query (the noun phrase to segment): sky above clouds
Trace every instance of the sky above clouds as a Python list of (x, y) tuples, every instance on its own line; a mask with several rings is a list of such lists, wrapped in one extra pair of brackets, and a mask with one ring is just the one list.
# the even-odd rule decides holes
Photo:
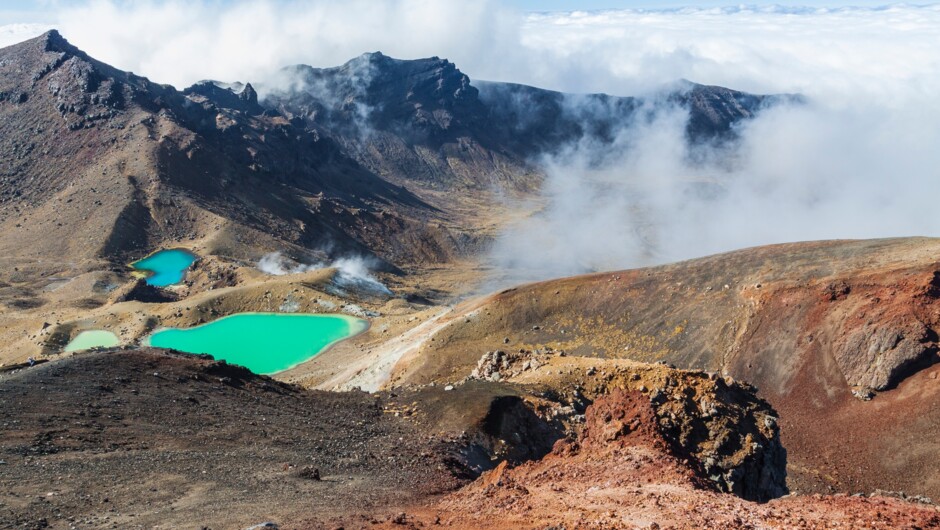
[[(590, 167), (594, 146), (576, 145), (542, 159), (549, 176), (544, 192), (549, 205), (545, 213), (505, 232), (494, 259), (503, 265), (531, 271), (539, 264), (509, 260), (535, 241), (531, 254), (558, 267), (533, 275), (539, 277), (667, 261), (753, 245), (805, 239), (940, 235), (940, 217), (934, 213), (940, 178), (940, 4), (885, 4), (865, 1), (780, 3), (682, 2), (593, 2), (516, 0), (471, 2), (442, 0), (182, 1), (50, 1), (2, 3), (0, 9), (0, 45), (12, 44), (55, 26), (74, 44), (107, 63), (181, 88), (201, 79), (262, 81), (280, 66), (298, 63), (332, 67), (370, 50), (401, 58), (446, 56), (473, 79), (517, 82), (569, 92), (604, 92), (617, 95), (644, 94), (679, 79), (761, 93), (799, 93), (807, 96), (807, 106), (772, 110), (741, 129), (742, 142), (731, 166), (691, 166), (682, 145), (682, 115), (665, 108), (656, 122), (625, 130), (607, 167)], [(687, 194), (688, 181), (713, 181), (724, 191), (707, 200)]]
[[(0, 27), (0, 45), (11, 44), (55, 26), (72, 42), (102, 61), (181, 88), (201, 79), (249, 80), (262, 78), (283, 65), (298, 63), (332, 67), (366, 51), (380, 51), (396, 57), (412, 58), (436, 55), (452, 60), (473, 79), (513, 81), (567, 91), (629, 95), (679, 78), (761, 92), (800, 92), (893, 91), (898, 83), (915, 90), (935, 91), (940, 65), (935, 43), (940, 41), (940, 5), (862, 7), (774, 4), (716, 6), (722, 3), (689, 3), (685, 8), (647, 9), (642, 2), (540, 2), (517, 0), (502, 2), (466, 2), (442, 0), (256, 1), (180, 1), (48, 0), (44, 2), (7, 2)], [(584, 11), (584, 6), (612, 6), (604, 11)], [(538, 6), (562, 11), (528, 12)]]

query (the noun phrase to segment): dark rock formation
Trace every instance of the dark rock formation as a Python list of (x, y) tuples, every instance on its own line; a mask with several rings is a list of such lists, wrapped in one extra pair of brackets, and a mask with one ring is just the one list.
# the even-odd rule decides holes
[(109, 298), (109, 303), (119, 303), (129, 301), (137, 301), (147, 303), (162, 303), (176, 301), (177, 297), (173, 292), (147, 284), (145, 278), (139, 278), (120, 287), (114, 291)]
[[(678, 105), (689, 110), (687, 135), (690, 142), (711, 142), (733, 139), (733, 124), (755, 115), (762, 107), (790, 99), (773, 96), (752, 95), (723, 88), (684, 83), (653, 98), (616, 97), (603, 94), (574, 95), (509, 83), (473, 82), (452, 63), (437, 57), (407, 61), (392, 59), (378, 52), (363, 55), (339, 67), (321, 69), (299, 64), (282, 70), (283, 79), (273, 85), (262, 104), (303, 122), (307, 128), (336, 139), (357, 161), (383, 175), (407, 174), (412, 178), (446, 187), (471, 187), (484, 188), (493, 184), (523, 188), (537, 183), (526, 175), (529, 161), (538, 154), (552, 152), (586, 138), (601, 144), (612, 142), (618, 132), (668, 105)], [(459, 160), (477, 179), (470, 183), (459, 169), (441, 163), (445, 160)]]

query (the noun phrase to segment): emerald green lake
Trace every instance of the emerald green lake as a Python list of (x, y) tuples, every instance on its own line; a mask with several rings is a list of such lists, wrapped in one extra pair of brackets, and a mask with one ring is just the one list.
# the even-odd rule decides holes
[(65, 352), (71, 352), (85, 350), (96, 347), (111, 347), (118, 346), (120, 342), (117, 336), (112, 332), (101, 330), (89, 330), (81, 332), (66, 345)]
[(179, 249), (168, 249), (159, 251), (131, 264), (134, 269), (150, 273), (146, 279), (146, 283), (158, 287), (164, 287), (179, 283), (183, 280), (186, 271), (196, 259), (195, 255), (187, 250)]
[(230, 363), (243, 366), (258, 374), (271, 374), (288, 369), (311, 358), (332, 344), (360, 333), (368, 327), (367, 321), (342, 315), (324, 315), (269, 313), (242, 313), (222, 318), (206, 324), (186, 329), (167, 328), (154, 333), (145, 341), (151, 346), (178, 350), (195, 354), (206, 353)]

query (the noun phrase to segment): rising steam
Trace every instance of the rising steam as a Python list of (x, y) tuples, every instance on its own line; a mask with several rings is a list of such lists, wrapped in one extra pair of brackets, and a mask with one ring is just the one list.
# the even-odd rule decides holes
[[(274, 252), (262, 256), (258, 263), (258, 269), (266, 274), (279, 275), (296, 274), (316, 270), (331, 268), (338, 270), (333, 280), (334, 285), (341, 290), (346, 290), (373, 295), (389, 296), (393, 294), (388, 288), (372, 275), (373, 261), (361, 256), (340, 258), (330, 262), (321, 262), (313, 264), (305, 264), (296, 262), (278, 252)], [(345, 294), (341, 292), (337, 294)]]

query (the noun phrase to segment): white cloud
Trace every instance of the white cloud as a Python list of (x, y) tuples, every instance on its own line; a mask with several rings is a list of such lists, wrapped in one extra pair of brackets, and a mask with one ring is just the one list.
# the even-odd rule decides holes
[(0, 25), (0, 48), (15, 44), (31, 38), (35, 37), (52, 28), (52, 25), (33, 23), (11, 23), (13, 24)]
[[(539, 214), (506, 231), (498, 242), (492, 258), (514, 281), (666, 262), (754, 245), (800, 240), (921, 235), (940, 236), (940, 218), (934, 214), (940, 182), (940, 62), (935, 43), (940, 41), (940, 6), (896, 6), (884, 8), (768, 8), (686, 9), (654, 12), (628, 11), (531, 15), (521, 33), (526, 55), (542, 57), (540, 70), (518, 70), (526, 81), (572, 91), (597, 90), (618, 94), (640, 93), (679, 77), (756, 92), (797, 92), (809, 96), (810, 105), (772, 109), (741, 129), (742, 141), (733, 164), (689, 164), (683, 137), (683, 116), (674, 109), (662, 109), (656, 122), (626, 127), (613, 148), (579, 144), (545, 159), (549, 177), (544, 191), (548, 206)], [(600, 168), (587, 163), (596, 158), (601, 149), (609, 161)]]
[[(921, 235), (940, 236), (940, 221), (935, 205), (940, 186), (940, 115), (935, 107), (898, 109), (878, 106), (835, 108), (822, 103), (770, 109), (741, 129), (742, 142), (730, 167), (719, 153), (713, 159), (722, 162), (702, 165), (690, 162), (684, 138), (685, 111), (662, 107), (653, 123), (634, 124), (622, 130), (614, 146), (578, 145), (545, 159), (548, 177), (543, 193), (549, 204), (542, 212), (507, 229), (498, 240), (491, 257), (503, 277), (499, 284), (668, 262), (756, 245), (816, 239), (866, 238)], [(594, 164), (600, 150), (608, 157), (603, 165)]]
[[(888, 97), (900, 90), (927, 93), (937, 90), (940, 62), (935, 43), (940, 39), (940, 4), (923, 6), (901, 5), (879, 8), (804, 8), (782, 7), (691, 8), (667, 10), (622, 10), (522, 15), (491, 2), (464, 2), (453, 0), (315, 1), (142, 1), (92, 0), (65, 4), (45, 16), (75, 44), (100, 59), (159, 81), (183, 86), (207, 77), (229, 80), (252, 80), (288, 63), (334, 66), (366, 51), (379, 50), (402, 59), (436, 55), (452, 59), (473, 78), (512, 81), (575, 92), (596, 91), (626, 95), (678, 78), (760, 92), (793, 92), (834, 95), (856, 92)], [(12, 24), (0, 27), (0, 45), (40, 33), (49, 24)]]
[(811, 95), (839, 96), (848, 92), (884, 96), (917, 88), (923, 92), (935, 89), (940, 78), (940, 61), (935, 44), (940, 38), (940, 5), (922, 6), (899, 5), (882, 8), (785, 8), (777, 6), (760, 8), (685, 9), (662, 11), (641, 11), (633, 10), (534, 15), (528, 17), (522, 34), (524, 47), (552, 57), (544, 63), (559, 65), (541, 73), (542, 81), (567, 90), (585, 90), (583, 77), (571, 75), (569, 68), (586, 75), (591, 89), (628, 95), (648, 83), (658, 84), (680, 77), (707, 84), (716, 84), (756, 92), (799, 92)]
[(259, 80), (285, 65), (301, 63), (317, 66), (335, 66), (368, 51), (380, 51), (400, 58), (415, 58), (433, 55), (486, 58), (479, 44), (488, 42), (503, 28), (511, 32), (516, 28), (515, 15), (508, 15), (487, 2), (461, 2), (426, 0), (394, 0), (378, 2), (368, 0), (291, 2), (267, 0), (227, 3), (203, 1), (121, 2), (98, 0), (57, 12), (58, 26), (66, 38), (95, 57), (116, 66), (180, 88), (206, 78), (225, 80)]

